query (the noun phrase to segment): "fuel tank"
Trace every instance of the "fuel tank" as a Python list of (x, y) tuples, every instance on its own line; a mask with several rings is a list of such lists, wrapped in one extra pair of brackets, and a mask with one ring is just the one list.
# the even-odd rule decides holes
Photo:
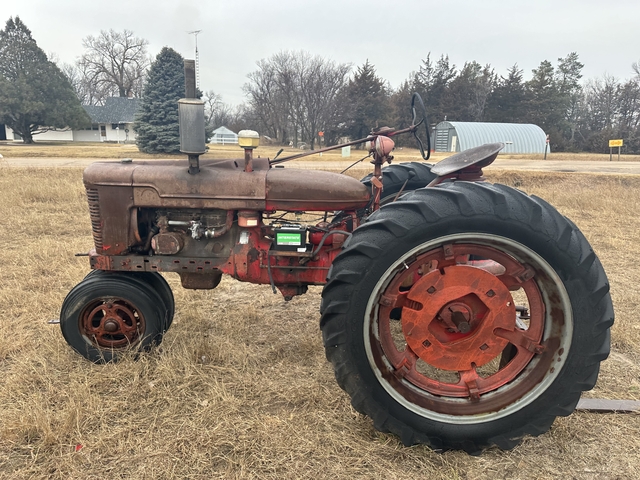
[(305, 211), (348, 210), (362, 208), (368, 204), (371, 195), (369, 189), (360, 182), (350, 177), (324, 171), (278, 168), (270, 168), (268, 159), (253, 159), (253, 172), (244, 172), (244, 160), (201, 160), (199, 173), (194, 175), (188, 174), (186, 161), (137, 161), (129, 163), (109, 162), (98, 162), (91, 165), (84, 171), (84, 182), (87, 188), (118, 187), (119, 196), (127, 196), (129, 206), (140, 207), (217, 209), (282, 210)]

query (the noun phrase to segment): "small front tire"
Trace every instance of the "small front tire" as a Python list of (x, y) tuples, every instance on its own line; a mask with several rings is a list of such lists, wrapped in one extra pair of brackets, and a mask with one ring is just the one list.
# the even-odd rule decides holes
[(175, 300), (170, 286), (163, 276), (157, 272), (140, 272), (136, 271), (132, 272), (116, 271), (91, 270), (85, 277), (85, 279), (91, 278), (95, 276), (111, 276), (111, 278), (120, 277), (126, 279), (136, 280), (144, 285), (152, 288), (159, 297), (159, 300), (165, 305), (165, 310), (163, 315), (165, 318), (165, 331), (169, 329), (172, 323), (175, 313)]
[(165, 327), (165, 305), (158, 302), (158, 295), (149, 287), (136, 280), (119, 275), (101, 275), (97, 274), (86, 278), (72, 289), (64, 300), (61, 310), (60, 323), (63, 336), (71, 347), (90, 361), (97, 363), (105, 363), (118, 360), (126, 352), (144, 350), (161, 343)]

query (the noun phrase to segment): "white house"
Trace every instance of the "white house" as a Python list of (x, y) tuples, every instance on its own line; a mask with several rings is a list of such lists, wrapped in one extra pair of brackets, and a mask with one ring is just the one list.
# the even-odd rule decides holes
[(134, 120), (140, 106), (140, 99), (136, 98), (118, 97), (111, 97), (106, 99), (105, 105), (97, 106), (82, 106), (92, 119), (92, 126), (82, 130), (75, 130), (73, 133), (73, 141), (80, 141), (99, 142), (104, 141), (124, 143), (127, 142), (134, 142), (136, 137), (133, 127)]
[[(41, 133), (34, 136), (34, 140), (51, 141), (64, 141), (68, 142), (73, 141), (73, 131), (70, 129), (65, 129), (63, 130), (53, 130)], [(23, 139), (9, 127), (5, 125), (0, 125), (0, 140), (16, 141), (20, 141)]]
[[(135, 142), (135, 133), (133, 129), (133, 123), (140, 105), (140, 98), (115, 97), (106, 98), (105, 105), (93, 106), (82, 106), (91, 118), (93, 124), (85, 129), (73, 130), (69, 129), (51, 130), (34, 136), (34, 141), (55, 141), (102, 142), (106, 141), (122, 143)], [(20, 136), (16, 134), (7, 126), (0, 130), (0, 140), (21, 140)]]

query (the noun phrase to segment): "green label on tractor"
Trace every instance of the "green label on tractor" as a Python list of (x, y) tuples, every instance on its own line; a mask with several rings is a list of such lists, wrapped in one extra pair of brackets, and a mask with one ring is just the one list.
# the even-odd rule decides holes
[(278, 232), (276, 235), (276, 245), (285, 245), (298, 246), (302, 245), (302, 237), (301, 233), (295, 233)]

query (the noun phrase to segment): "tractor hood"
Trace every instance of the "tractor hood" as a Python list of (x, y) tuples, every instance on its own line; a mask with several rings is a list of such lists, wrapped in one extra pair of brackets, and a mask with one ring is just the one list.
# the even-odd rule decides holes
[(350, 210), (362, 208), (368, 204), (371, 193), (367, 187), (353, 178), (334, 173), (312, 170), (270, 168), (268, 159), (253, 159), (253, 172), (244, 172), (244, 160), (201, 160), (199, 174), (189, 174), (185, 160), (168, 161), (98, 162), (86, 167), (83, 178), (87, 188), (113, 187), (125, 187), (127, 193), (120, 191), (124, 195), (129, 195), (133, 207), (221, 209), (316, 211)]

